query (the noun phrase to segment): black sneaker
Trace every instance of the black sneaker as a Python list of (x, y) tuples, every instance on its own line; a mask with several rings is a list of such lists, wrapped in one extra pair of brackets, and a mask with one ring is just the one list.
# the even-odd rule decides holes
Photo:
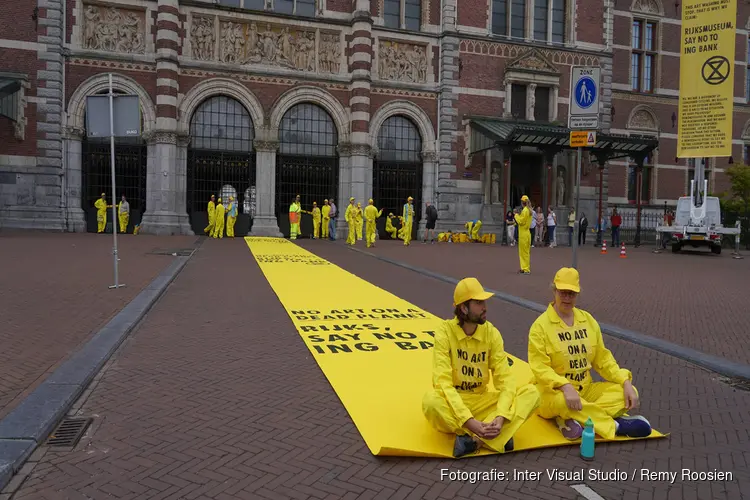
[(478, 448), (478, 444), (469, 434), (456, 436), (453, 453), (454, 457), (457, 458), (476, 452)]

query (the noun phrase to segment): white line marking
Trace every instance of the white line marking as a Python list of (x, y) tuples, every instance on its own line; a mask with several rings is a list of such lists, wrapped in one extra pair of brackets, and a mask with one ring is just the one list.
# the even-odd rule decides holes
[(571, 488), (575, 490), (585, 498), (588, 500), (606, 500), (585, 484), (579, 484), (577, 485), (571, 485)]

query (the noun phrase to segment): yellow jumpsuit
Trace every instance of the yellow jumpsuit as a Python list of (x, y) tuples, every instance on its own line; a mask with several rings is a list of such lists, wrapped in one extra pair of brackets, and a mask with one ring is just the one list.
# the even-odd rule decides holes
[(225, 209), (220, 199), (215, 209), (213, 230), (211, 236), (214, 238), (223, 238), (224, 234), (225, 221), (224, 217), (225, 213)]
[(521, 271), (526, 273), (530, 272), (530, 259), (531, 237), (530, 231), (531, 219), (532, 216), (529, 208), (527, 206), (522, 209), (521, 214), (515, 214), (514, 216), (515, 220), (518, 225), (518, 247), (520, 266)]
[(123, 203), (124, 202), (120, 201), (117, 206), (119, 224), (121, 233), (127, 233), (127, 228), (129, 221), (129, 203), (125, 201), (125, 205), (123, 208)]
[(329, 237), (329, 223), (330, 219), (329, 215), (331, 208), (326, 202), (322, 208), (322, 233), (321, 237), (325, 239)]
[(321, 212), (320, 208), (314, 206), (312, 210), (313, 228), (313, 237), (317, 240), (320, 236)]
[[(528, 348), (528, 361), (541, 397), (539, 415), (546, 419), (574, 419), (583, 426), (589, 417), (593, 420), (595, 432), (607, 439), (615, 438), (616, 423), (614, 419), (625, 414), (624, 381), (633, 379), (631, 372), (620, 367), (609, 349), (605, 347), (598, 322), (586, 311), (574, 308), (574, 325), (570, 328), (561, 320), (551, 303), (545, 312), (540, 315), (530, 328)], [(581, 398), (582, 411), (568, 409), (563, 392), (558, 388), (570, 383), (578, 392)], [(606, 382), (593, 382), (590, 373), (592, 367)]]
[(387, 217), (386, 222), (385, 229), (388, 234), (390, 234), (391, 238), (396, 239), (397, 237), (397, 228), (393, 226), (392, 221), (392, 220), (396, 217), (391, 214)]
[(367, 204), (369, 205), (365, 208), (364, 215), (366, 222), (366, 229), (365, 233), (366, 239), (366, 245), (368, 248), (375, 243), (376, 235), (376, 219), (382, 215), (382, 208), (379, 212), (373, 204)]
[(292, 240), (296, 239), (300, 232), (301, 207), (299, 203), (294, 202), (290, 204), (289, 210), (290, 230), (290, 239)]
[(103, 233), (106, 227), (107, 209), (112, 207), (112, 205), (107, 205), (106, 201), (102, 197), (96, 201), (94, 205), (97, 210), (97, 233)]
[(407, 202), (403, 208), (403, 238), (405, 246), (409, 245), (412, 238), (412, 227), (414, 216), (414, 210), (413, 205)]
[(208, 218), (208, 226), (203, 230), (209, 237), (213, 234), (215, 215), (215, 209), (216, 205), (213, 201), (209, 201), (207, 206)]
[(345, 219), (348, 224), (348, 233), (346, 243), (350, 245), (354, 245), (356, 241), (356, 207), (351, 201), (345, 212)]
[[(443, 320), (435, 333), (433, 353), (433, 388), (425, 394), (422, 402), (424, 415), (434, 428), (441, 432), (461, 435), (469, 433), (463, 426), (471, 417), (488, 424), (501, 415), (505, 420), (499, 435), (495, 438), (483, 442), (492, 450), (504, 453), (504, 446), (522, 425), (534, 412), (539, 404), (539, 393), (533, 384), (527, 384), (519, 387), (509, 365), (501, 333), (488, 321), (478, 327), (473, 336), (467, 336), (459, 325), (457, 319)], [(494, 387), (492, 391), (488, 386), (491, 379)]]
[(467, 234), (472, 241), (479, 241), (479, 232), (482, 226), (482, 222), (480, 220), (471, 221), (467, 222), (465, 226), (467, 230)]
[(230, 198), (229, 204), (227, 208), (226, 231), (227, 237), (235, 237), (234, 228), (236, 221), (238, 211), (236, 202)]
[(356, 238), (359, 242), (363, 237), (363, 223), (364, 225), (363, 211), (359, 202), (357, 205), (355, 215), (355, 224)]

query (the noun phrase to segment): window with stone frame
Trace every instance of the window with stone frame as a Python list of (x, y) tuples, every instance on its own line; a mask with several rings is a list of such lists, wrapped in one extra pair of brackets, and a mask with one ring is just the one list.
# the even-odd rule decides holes
[(743, 144), (742, 153), (743, 153), (742, 157), (742, 161), (744, 165), (750, 165), (750, 153), (750, 144)]
[(421, 17), (422, 13), (421, 6), (421, 0), (384, 0), (383, 7), (384, 26), (392, 28), (414, 31), (419, 31), (421, 28)]
[(657, 32), (658, 26), (656, 22), (651, 20), (641, 19), (634, 18), (632, 23), (631, 42), (631, 87), (634, 91), (646, 93), (653, 93), (656, 79), (657, 47)]
[(266, 10), (278, 13), (311, 17), (315, 16), (316, 0), (218, 0), (218, 4), (230, 7), (242, 8), (252, 10)]
[[(645, 158), (642, 170), (641, 179), (641, 204), (648, 204), (650, 200), (651, 177), (653, 170), (653, 156), (650, 155)], [(636, 190), (637, 182), (637, 166), (632, 163), (628, 166), (627, 193), (628, 203), (633, 204), (637, 204), (637, 194)]]
[(527, 100), (527, 86), (523, 84), (517, 84), (513, 83), (511, 87), (511, 114), (514, 119), (521, 120), (526, 120)]
[(535, 90), (534, 109), (534, 120), (538, 122), (548, 122), (551, 120), (550, 105), (550, 99), (551, 87), (537, 86)]
[[(526, 38), (546, 42), (565, 43), (566, 14), (567, 0), (491, 0), (491, 33), (495, 35), (517, 38)], [(533, 22), (529, 33), (527, 29), (527, 12), (531, 13)]]

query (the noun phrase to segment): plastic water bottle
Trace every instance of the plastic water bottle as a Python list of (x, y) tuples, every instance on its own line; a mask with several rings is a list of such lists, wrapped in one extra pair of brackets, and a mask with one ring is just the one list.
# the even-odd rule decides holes
[(595, 437), (594, 425), (591, 418), (587, 418), (582, 436), (580, 452), (581, 458), (585, 460), (590, 461), (594, 459)]

